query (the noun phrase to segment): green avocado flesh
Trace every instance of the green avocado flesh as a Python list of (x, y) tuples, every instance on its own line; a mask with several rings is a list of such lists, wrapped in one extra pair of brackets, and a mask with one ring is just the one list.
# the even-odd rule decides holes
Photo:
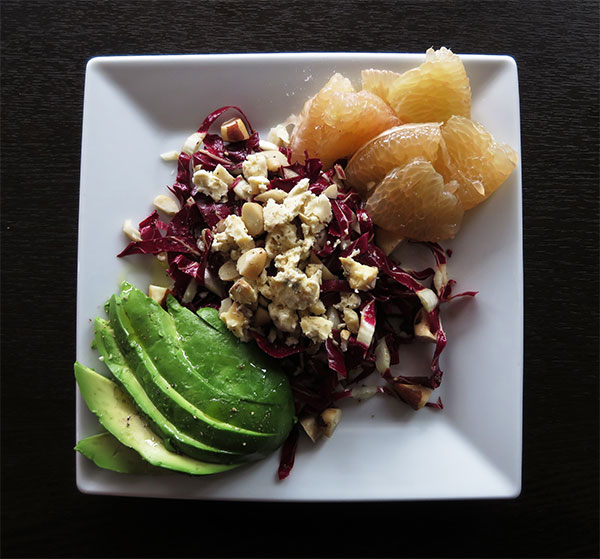
[(166, 470), (153, 466), (142, 458), (137, 452), (121, 443), (118, 439), (108, 432), (104, 432), (97, 435), (87, 437), (79, 441), (75, 447), (82, 455), (91, 460), (97, 465), (102, 468), (122, 473), (135, 474), (146, 474), (157, 475), (165, 472)]
[(215, 465), (237, 465), (262, 458), (281, 446), (295, 421), (293, 399), (288, 379), (275, 361), (267, 357), (253, 344), (242, 343), (222, 324), (215, 309), (199, 309), (198, 315), (183, 307), (172, 296), (167, 300), (168, 311), (128, 283), (123, 283), (121, 296), (112, 295), (106, 307), (110, 320), (96, 319), (94, 344), (108, 368), (124, 391), (130, 396), (147, 427), (171, 454)]
[(236, 465), (213, 464), (199, 461), (189, 457), (172, 452), (166, 448), (162, 441), (149, 427), (145, 419), (138, 412), (132, 400), (116, 383), (79, 363), (75, 363), (75, 376), (82, 395), (91, 411), (98, 416), (100, 423), (124, 445), (138, 452), (141, 457), (153, 465), (177, 471), (198, 475), (212, 474), (234, 468)]

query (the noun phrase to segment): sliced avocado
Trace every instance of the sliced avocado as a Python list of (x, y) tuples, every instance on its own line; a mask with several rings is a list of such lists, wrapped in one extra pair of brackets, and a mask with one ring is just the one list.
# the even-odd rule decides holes
[[(264, 456), (279, 446), (282, 441), (267, 434), (243, 428), (220, 421), (207, 414), (204, 409), (191, 403), (178, 391), (181, 385), (170, 382), (176, 377), (175, 372), (168, 368), (169, 378), (163, 377), (161, 373), (165, 370), (159, 359), (154, 360), (147, 354), (123, 309), (122, 301), (118, 297), (112, 296), (109, 309), (110, 322), (123, 355), (143, 389), (157, 409), (182, 433), (211, 446), (216, 453), (212, 458), (194, 453), (192, 455), (207, 461), (226, 461), (255, 460)], [(212, 394), (205, 399), (212, 398), (211, 403), (213, 407), (220, 405), (228, 409), (233, 405), (228, 401), (219, 400)], [(196, 377), (186, 377), (188, 392), (194, 389), (194, 384), (199, 382)], [(178, 439), (169, 440), (183, 452), (188, 454), (189, 448), (182, 448)], [(225, 450), (229, 453), (230, 457), (225, 456)], [(157, 361), (162, 369), (158, 371)], [(147, 330), (145, 336), (151, 336)]]
[(87, 437), (79, 441), (74, 448), (84, 456), (92, 461), (99, 467), (121, 473), (132, 474), (144, 474), (157, 475), (165, 473), (167, 470), (153, 466), (142, 458), (137, 452), (121, 443), (118, 439), (108, 432), (104, 432), (99, 434)]
[(205, 444), (182, 432), (161, 413), (146, 393), (126, 361), (119, 347), (112, 329), (105, 320), (96, 317), (94, 325), (96, 345), (108, 368), (125, 390), (133, 399), (137, 407), (147, 418), (151, 426), (169, 442), (186, 455), (209, 462), (227, 463), (247, 461), (246, 457), (237, 452), (232, 452)]
[(148, 426), (145, 419), (140, 415), (130, 397), (114, 382), (77, 362), (74, 367), (76, 379), (83, 397), (90, 410), (99, 418), (100, 423), (122, 443), (126, 446), (135, 450), (152, 465), (190, 474), (197, 475), (204, 475), (217, 473), (236, 468), (241, 464), (217, 464), (204, 462), (182, 455), (171, 452), (165, 447), (162, 441)]
[[(194, 317), (199, 333), (199, 345), (187, 345), (184, 352), (182, 344), (185, 340), (177, 330), (173, 317), (155, 302), (140, 291), (124, 283), (122, 298), (123, 308), (143, 348), (161, 374), (178, 393), (213, 418), (244, 429), (276, 434), (279, 438), (291, 428), (293, 417), (293, 399), (287, 378), (276, 368), (259, 368), (241, 357), (242, 344), (228, 331), (225, 337), (214, 338), (214, 329)], [(259, 401), (253, 396), (261, 382), (267, 383), (272, 373), (280, 382), (280, 395), (289, 405), (279, 413), (274, 401)], [(253, 372), (254, 380), (248, 383), (247, 395), (242, 398), (228, 387), (223, 385), (222, 378), (229, 383), (238, 376), (244, 376), (244, 372)], [(195, 349), (194, 360), (190, 360), (187, 354)]]
[[(216, 331), (226, 335), (231, 334), (224, 322), (219, 318), (219, 314), (217, 310), (213, 308), (209, 307), (204, 307), (197, 310), (196, 314)], [(171, 295), (168, 299), (174, 299)]]
[[(246, 410), (246, 404), (264, 404), (261, 415), (257, 416), (256, 409), (249, 423), (254, 424), (260, 419), (259, 429), (273, 433), (282, 431), (287, 417), (290, 429), (293, 416), (293, 406), (292, 395), (288, 380), (276, 361), (269, 358), (257, 348), (256, 344), (241, 342), (225, 328), (224, 333), (211, 327), (208, 332), (198, 327), (198, 316), (178, 303), (172, 296), (167, 299), (167, 307), (175, 322), (181, 346), (191, 362), (203, 362), (202, 374), (213, 384), (237, 399), (240, 404), (238, 408)], [(211, 323), (216, 319), (223, 327), (216, 310), (207, 308), (200, 311), (201, 320), (210, 317)], [(242, 412), (241, 420), (249, 414)]]

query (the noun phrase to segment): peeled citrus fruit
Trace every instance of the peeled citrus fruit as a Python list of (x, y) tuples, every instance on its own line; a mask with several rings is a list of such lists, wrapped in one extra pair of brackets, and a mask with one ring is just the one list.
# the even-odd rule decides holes
[(456, 194), (460, 200), (465, 210), (473, 207), (487, 198), (504, 182), (514, 169), (518, 160), (518, 155), (509, 145), (497, 143), (491, 134), (481, 125), (466, 118), (454, 115), (441, 128), (442, 140), (438, 159), (434, 163), (435, 167), (443, 176), (446, 181), (455, 180), (459, 186)]
[(435, 170), (430, 162), (420, 158), (416, 158), (404, 166), (395, 168), (386, 174), (366, 202), (366, 208), (375, 224), (389, 231), (393, 231), (403, 236), (414, 240), (435, 242), (454, 237), (460, 227), (464, 211), (458, 199), (454, 193), (458, 185), (454, 181), (446, 185), (442, 176)]
[(365, 91), (356, 92), (349, 80), (340, 74), (334, 74), (325, 86), (312, 98), (306, 102), (298, 118), (290, 139), (290, 146), (294, 160), (303, 160), (305, 150), (312, 157), (320, 157), (325, 169), (329, 168), (338, 159), (351, 156), (361, 145), (381, 132), (401, 123), (388, 105), (380, 98), (371, 92)]
[(367, 197), (376, 184), (393, 168), (403, 166), (416, 157), (421, 157), (432, 162), (437, 156), (441, 138), (440, 123), (413, 123), (394, 127), (378, 135), (359, 148), (349, 162), (345, 170), (348, 183), (364, 197)]
[(444, 122), (454, 114), (470, 118), (471, 94), (470, 83), (461, 59), (450, 50), (443, 47), (435, 52), (433, 48), (427, 49), (425, 62), (418, 67), (399, 75), (389, 71), (367, 70), (362, 72), (363, 89), (381, 96), (394, 110), (397, 116), (404, 122)]

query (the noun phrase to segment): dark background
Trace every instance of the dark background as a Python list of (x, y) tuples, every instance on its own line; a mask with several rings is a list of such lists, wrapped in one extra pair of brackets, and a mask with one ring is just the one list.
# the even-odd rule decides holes
[[(598, 557), (598, 57), (599, 7), (598, 1), (464, 2), (365, 2), (357, 0), (306, 2), (219, 1), (143, 2), (4, 0), (0, 3), (2, 46), (1, 181), (2, 194), (2, 557), (357, 556), (510, 557)], [(167, 53), (214, 53), (271, 51), (378, 51), (421, 52), (429, 46), (447, 46), (459, 53), (510, 54), (517, 60), (520, 75), (524, 216), (525, 294), (525, 360), (523, 492), (517, 500), (402, 503), (306, 504), (213, 503), (90, 496), (77, 493), (74, 477), (74, 394), (76, 254), (82, 101), (86, 60), (95, 55)]]

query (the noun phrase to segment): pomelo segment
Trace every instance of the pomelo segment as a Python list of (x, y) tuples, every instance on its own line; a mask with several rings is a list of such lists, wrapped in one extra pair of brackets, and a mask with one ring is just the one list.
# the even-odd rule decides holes
[(443, 176), (446, 181), (456, 181), (459, 186), (456, 194), (460, 200), (465, 210), (472, 208), (489, 197), (506, 179), (516, 166), (518, 159), (517, 153), (508, 145), (497, 143), (493, 137), (482, 125), (466, 118), (455, 116), (449, 119), (442, 127), (441, 131), (442, 137), (438, 159), (434, 163), (436, 170)]
[(366, 199), (378, 182), (394, 167), (402, 167), (416, 157), (421, 157), (429, 161), (434, 160), (437, 156), (441, 139), (440, 123), (413, 123), (394, 127), (380, 134), (359, 148), (349, 162), (345, 170), (348, 183)]
[(427, 50), (425, 62), (418, 67), (401, 74), (387, 71), (367, 70), (362, 72), (363, 89), (381, 96), (394, 110), (397, 116), (404, 122), (444, 122), (455, 114), (470, 118), (471, 100), (471, 92), (470, 83), (461, 59), (450, 50), (444, 47), (436, 51), (431, 48)]
[(375, 94), (365, 91), (356, 92), (350, 81), (337, 72), (316, 95), (305, 103), (291, 135), (290, 144), (294, 161), (303, 161), (305, 150), (310, 157), (320, 157), (325, 169), (330, 168), (337, 159), (349, 157), (365, 142), (387, 129), (401, 123), (389, 106)]
[(454, 193), (458, 186), (456, 182), (445, 184), (442, 176), (435, 170), (430, 162), (420, 158), (416, 158), (404, 166), (394, 168), (382, 179), (366, 202), (366, 208), (375, 224), (386, 230), (395, 232), (399, 235), (415, 240), (436, 242), (454, 237), (460, 227), (464, 211), (458, 199)]

